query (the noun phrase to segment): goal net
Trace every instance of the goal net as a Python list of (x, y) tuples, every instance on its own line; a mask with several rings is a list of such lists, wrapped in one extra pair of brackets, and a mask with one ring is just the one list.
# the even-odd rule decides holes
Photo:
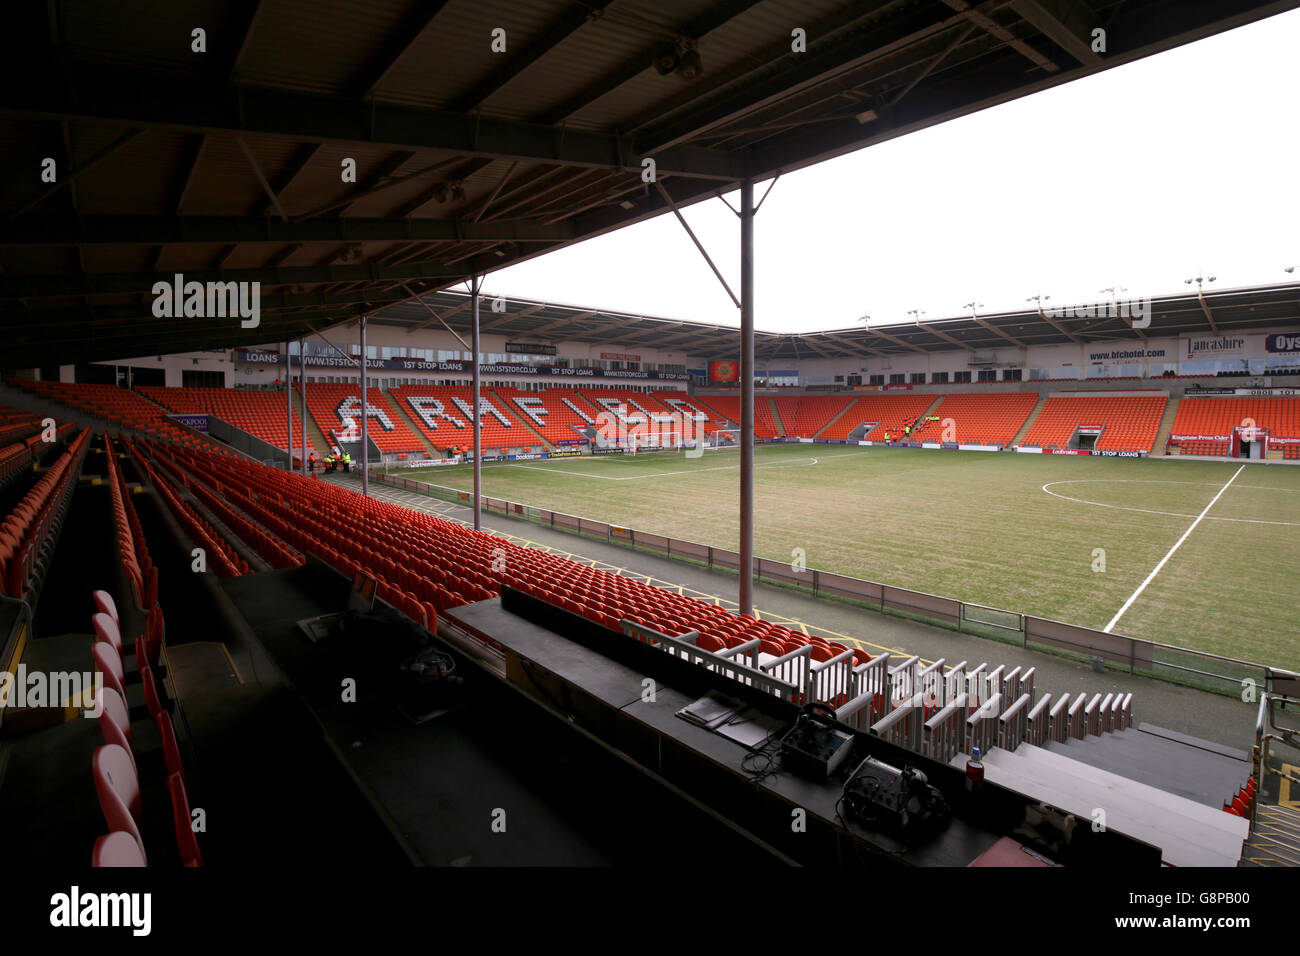
[(717, 429), (712, 434), (709, 446), (715, 449), (733, 447), (738, 447), (740, 443), (740, 429)]

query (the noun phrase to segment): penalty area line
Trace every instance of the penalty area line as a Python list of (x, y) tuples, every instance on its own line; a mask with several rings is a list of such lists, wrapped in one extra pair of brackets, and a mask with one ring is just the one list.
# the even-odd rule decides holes
[(1214, 505), (1245, 468), (1244, 463), (1223, 486), (1173, 546), (1114, 616), (1104, 629), (1104, 633), (1110, 633), (1115, 625), (1154, 579), (1173, 555), (1191, 534)]

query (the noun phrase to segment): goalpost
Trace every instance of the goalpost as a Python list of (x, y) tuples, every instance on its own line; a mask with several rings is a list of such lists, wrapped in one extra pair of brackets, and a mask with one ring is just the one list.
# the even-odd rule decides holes
[(734, 447), (739, 447), (740, 441), (740, 428), (732, 429), (718, 429), (712, 432), (709, 447), (716, 449)]

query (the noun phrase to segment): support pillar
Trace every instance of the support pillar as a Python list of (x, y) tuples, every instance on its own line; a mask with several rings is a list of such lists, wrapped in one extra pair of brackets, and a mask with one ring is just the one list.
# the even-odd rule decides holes
[(305, 339), (299, 339), (300, 355), (300, 390), (301, 406), (304, 410), (300, 425), (300, 446), (301, 472), (304, 476), (308, 476), (308, 467), (306, 451), (306, 440), (305, 423), (307, 406), (306, 401), (306, 372)]
[(366, 335), (367, 321), (366, 316), (362, 315), (359, 322), (360, 332), (360, 372), (362, 420), (361, 425), (361, 459), (362, 495), (368, 495), (368, 428), (367, 355)]
[(740, 489), (740, 566), (739, 613), (753, 614), (753, 534), (754, 406), (754, 340), (753, 180), (745, 180), (741, 186), (740, 224), (741, 228), (741, 324), (740, 347), (741, 408)]
[(472, 381), (473, 395), (472, 399), (473, 415), (472, 419), (473, 437), (473, 522), (475, 531), (481, 530), (481, 463), (482, 456), (480, 414), (480, 318), (479, 299), (482, 280), (480, 276), (473, 276), (471, 285), (472, 310)]
[(291, 385), (292, 371), (289, 342), (285, 341), (283, 345), (283, 352), (285, 359), (284, 384), (286, 399), (286, 471), (293, 471), (292, 460), (292, 389)]

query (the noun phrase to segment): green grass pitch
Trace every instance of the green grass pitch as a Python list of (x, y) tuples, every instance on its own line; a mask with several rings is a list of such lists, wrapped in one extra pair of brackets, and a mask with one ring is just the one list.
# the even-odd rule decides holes
[[(805, 549), (807, 566), (967, 601), (1103, 629), (1241, 466), (1223, 462), (1115, 459), (783, 443), (755, 449), (755, 552), (762, 557), (791, 562), (796, 548)], [(1300, 467), (1248, 464), (1113, 627), (1113, 632), (1300, 670)], [(738, 547), (738, 452), (724, 448), (691, 460), (678, 452), (484, 464), (483, 493), (490, 496), (734, 550)], [(473, 488), (469, 466), (407, 470), (402, 474), (466, 491)]]

